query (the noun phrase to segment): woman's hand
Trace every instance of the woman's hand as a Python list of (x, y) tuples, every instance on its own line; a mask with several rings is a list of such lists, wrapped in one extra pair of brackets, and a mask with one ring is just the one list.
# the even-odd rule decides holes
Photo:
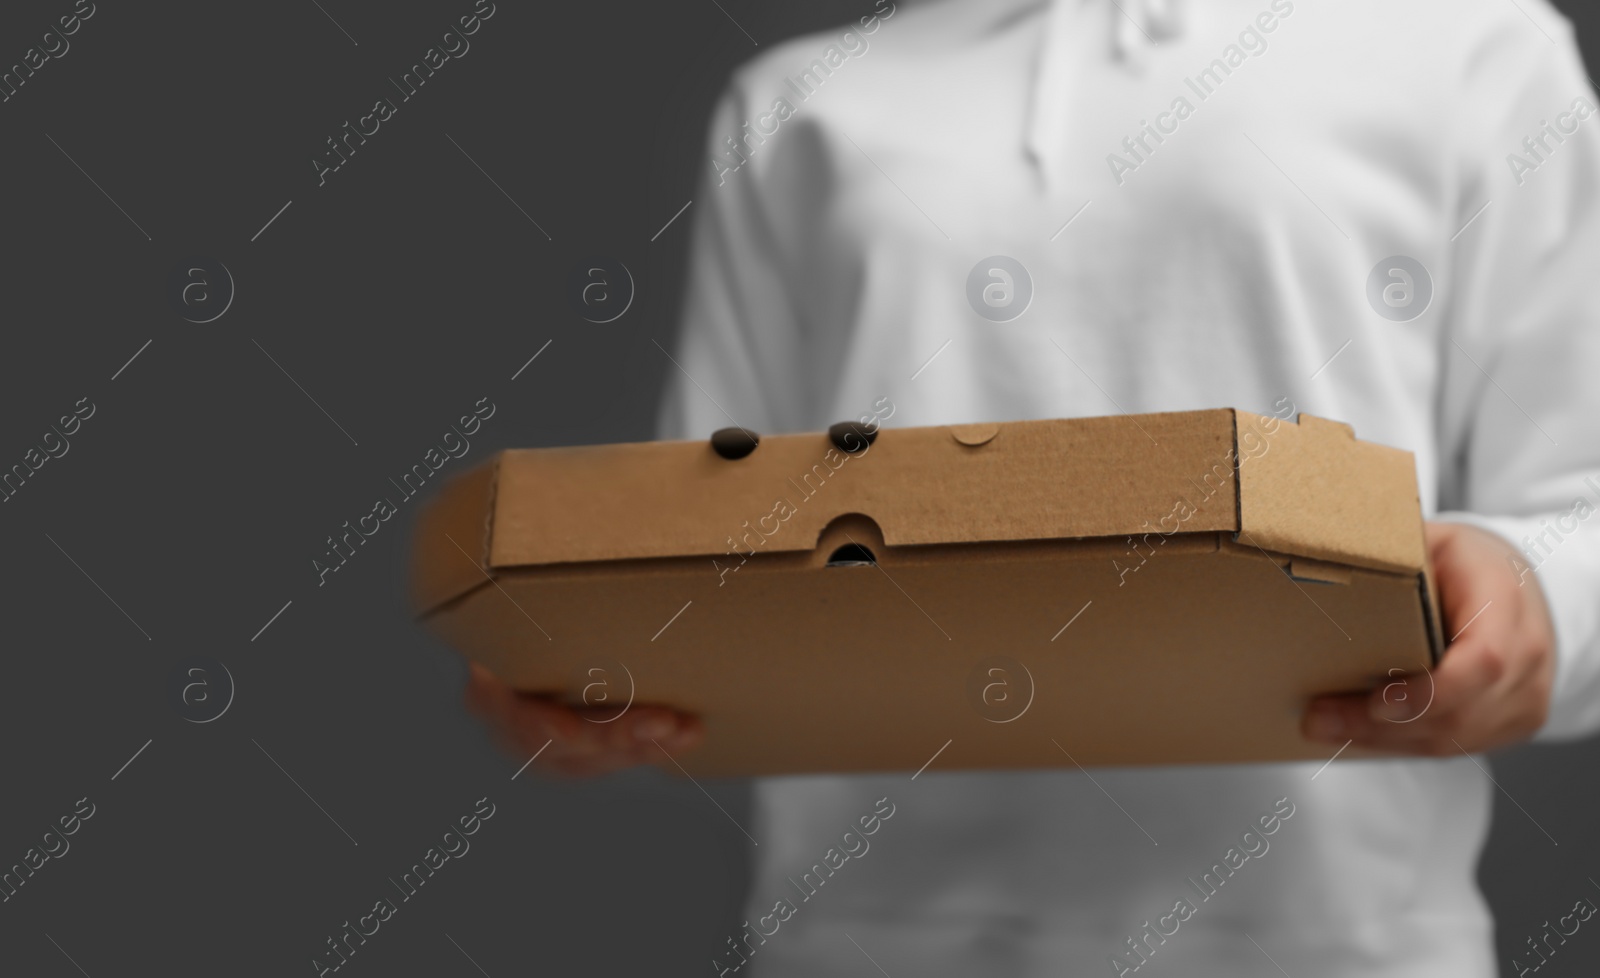
[(476, 663), (469, 663), (470, 675), (464, 694), (465, 704), (487, 724), (503, 747), (526, 758), (538, 754), (534, 765), (547, 773), (569, 776), (594, 776), (661, 760), (695, 746), (704, 738), (704, 725), (698, 718), (658, 705), (632, 705), (619, 716), (610, 708), (574, 708), (553, 697), (522, 693), (512, 689)]
[(1305, 713), (1304, 728), (1308, 738), (1341, 745), (1350, 740), (1360, 746), (1409, 754), (1442, 756), (1495, 749), (1527, 740), (1543, 726), (1547, 716), (1555, 669), (1554, 629), (1543, 592), (1532, 575), (1513, 575), (1508, 557), (1522, 555), (1497, 535), (1465, 524), (1429, 522), (1425, 534), (1440, 595), (1446, 634), (1453, 638), (1433, 674), (1401, 677), (1370, 693), (1325, 696), (1314, 699)]

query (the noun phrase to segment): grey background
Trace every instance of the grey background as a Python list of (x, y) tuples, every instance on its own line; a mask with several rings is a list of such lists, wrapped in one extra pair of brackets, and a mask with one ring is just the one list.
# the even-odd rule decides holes
[[(581, 784), (545, 782), (496, 749), (461, 705), (462, 664), (410, 623), (402, 589), (412, 501), (320, 588), (311, 566), (341, 522), (357, 518), (480, 397), (498, 407), (449, 476), (503, 448), (647, 439), (672, 340), (691, 211), (650, 240), (697, 191), (707, 113), (729, 70), (764, 46), (865, 13), (871, 3), (758, 4), (755, 0), (532, 6), (502, 0), (465, 57), (446, 66), (320, 188), (310, 162), (345, 121), (360, 115), (472, 5), (470, 0), (331, 0), (222, 6), (191, 0), (135, 5), (103, 0), (70, 45), (1, 109), (4, 357), (0, 364), (0, 468), (8, 468), (83, 396), (97, 406), (64, 457), (50, 461), (0, 511), (5, 563), (0, 864), (11, 865), (84, 796), (97, 807), (62, 858), (48, 862), (0, 911), (0, 955), (6, 975), (300, 974), (344, 921), (363, 913), (481, 797), (497, 806), (463, 858), (451, 861), (362, 948), (344, 975), (699, 974), (735, 927), (751, 845), (696, 787), (649, 770)], [(1500, 922), (1501, 961), (1581, 895), (1600, 899), (1594, 743), (1511, 752), (1493, 760), (1502, 793), (1481, 875)], [(638, 285), (633, 307), (614, 324), (586, 324), (567, 302), (568, 275), (590, 254), (626, 261)], [(167, 276), (190, 255), (226, 262), (238, 291), (230, 311), (207, 326), (181, 320), (167, 300)], [(232, 708), (212, 724), (186, 723), (168, 704), (173, 665), (196, 656), (224, 662), (238, 686)], [(73, 6), (66, 0), (13, 0), (0, 9), (0, 60), (9, 65)], [(1593, 974), (1600, 943), (1575, 936), (1545, 973)], [(743, 784), (707, 785), (740, 822), (749, 807)], [(1593, 12), (1579, 18), (1589, 50), (1600, 42)]]

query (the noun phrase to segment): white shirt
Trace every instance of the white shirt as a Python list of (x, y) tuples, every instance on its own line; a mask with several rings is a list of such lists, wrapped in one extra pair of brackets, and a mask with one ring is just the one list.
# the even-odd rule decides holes
[[(1359, 437), (1414, 451), (1428, 516), (1477, 521), (1523, 546), (1554, 608), (1560, 667), (1547, 740), (1600, 729), (1600, 521), (1572, 514), (1579, 498), (1600, 509), (1599, 420), (1600, 117), (1571, 114), (1576, 100), (1595, 105), (1567, 24), (1542, 1), (1198, 0), (1167, 10), (1154, 0), (976, 0), (889, 8), (876, 18), (851, 39), (838, 31), (782, 43), (737, 72), (711, 123), (707, 182), (694, 197), (694, 253), (682, 336), (665, 398), (661, 436), (699, 438), (734, 422), (760, 432), (815, 431), (893, 400), (892, 427), (1226, 407), (1275, 414), (1285, 397), (1300, 411), (1351, 423)], [(1294, 976), (1493, 976), (1491, 922), (1473, 876), (1495, 790), (1471, 757), (1399, 760), (1296, 764), (1041, 772), (799, 777), (757, 782), (752, 925), (784, 898), (795, 908), (744, 964), (726, 945), (706, 952), (739, 975), (1230, 975), (1290, 973)], [(979, 316), (966, 293), (974, 264), (996, 254), (1021, 262), (1034, 292), (1026, 311), (1008, 323)], [(1416, 258), (1431, 280), (1432, 302), (1410, 322), (1381, 316), (1367, 294), (1373, 268), (1393, 254)], [(1210, 900), (1190, 885), (1282, 798), (1294, 813)], [(809, 900), (794, 884), (882, 797), (895, 813)], [(1142, 964), (1126, 945), (1182, 898), (1194, 909)], [(743, 163), (725, 151), (748, 119), (754, 128)], [(835, 44), (831, 69), (789, 84)]]

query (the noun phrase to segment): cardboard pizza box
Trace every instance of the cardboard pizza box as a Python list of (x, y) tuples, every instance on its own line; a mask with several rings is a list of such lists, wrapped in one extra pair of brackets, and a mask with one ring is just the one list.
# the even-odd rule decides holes
[(1444, 646), (1428, 567), (1414, 465), (1410, 453), (1357, 440), (1349, 426), (1302, 415), (1295, 422), (1221, 408), (1209, 411), (913, 428), (837, 425), (827, 433), (758, 436), (733, 428), (707, 440), (507, 451), (448, 485), (421, 513), (414, 543), (413, 602), (428, 629), (514, 686), (598, 707), (600, 720), (640, 703), (665, 703), (704, 717), (706, 743), (660, 764), (698, 777), (899, 770), (1217, 763), (1326, 759), (1331, 750), (1300, 735), (1303, 704), (1315, 693), (1364, 690), (1432, 667)]

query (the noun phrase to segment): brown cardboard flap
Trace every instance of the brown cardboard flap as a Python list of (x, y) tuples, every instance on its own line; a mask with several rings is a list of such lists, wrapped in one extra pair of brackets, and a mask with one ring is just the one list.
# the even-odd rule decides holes
[[(762, 437), (755, 452), (737, 461), (720, 458), (704, 440), (509, 451), (501, 455), (499, 498), (522, 501), (497, 512), (489, 562), (495, 568), (575, 562), (687, 556), (720, 556), (737, 550), (798, 551), (815, 548), (820, 532), (842, 514), (860, 513), (874, 520), (888, 546), (972, 543), (1115, 536), (1155, 531), (1180, 498), (1195, 506), (1180, 528), (1186, 532), (1237, 530), (1232, 465), (1233, 411), (1224, 410), (1010, 423), (979, 445), (962, 444), (945, 426), (882, 430), (866, 452), (846, 456), (821, 433)], [(1209, 475), (1215, 494), (1200, 492)]]
[(497, 460), (492, 460), (447, 483), (442, 491), (421, 511), (413, 538), (412, 595), (414, 607), (425, 613), (487, 582), (488, 552), (498, 468)]
[(1293, 580), (1327, 584), (1350, 585), (1352, 570), (1349, 566), (1299, 557), (1291, 557), (1287, 570)]
[(1350, 426), (1301, 414), (1295, 424), (1238, 412), (1240, 430), (1271, 431), (1257, 443), (1267, 446), (1252, 458), (1249, 444), (1240, 445), (1240, 541), (1269, 550), (1371, 569), (1417, 573), (1426, 565), (1414, 460), (1410, 452), (1356, 440)]

